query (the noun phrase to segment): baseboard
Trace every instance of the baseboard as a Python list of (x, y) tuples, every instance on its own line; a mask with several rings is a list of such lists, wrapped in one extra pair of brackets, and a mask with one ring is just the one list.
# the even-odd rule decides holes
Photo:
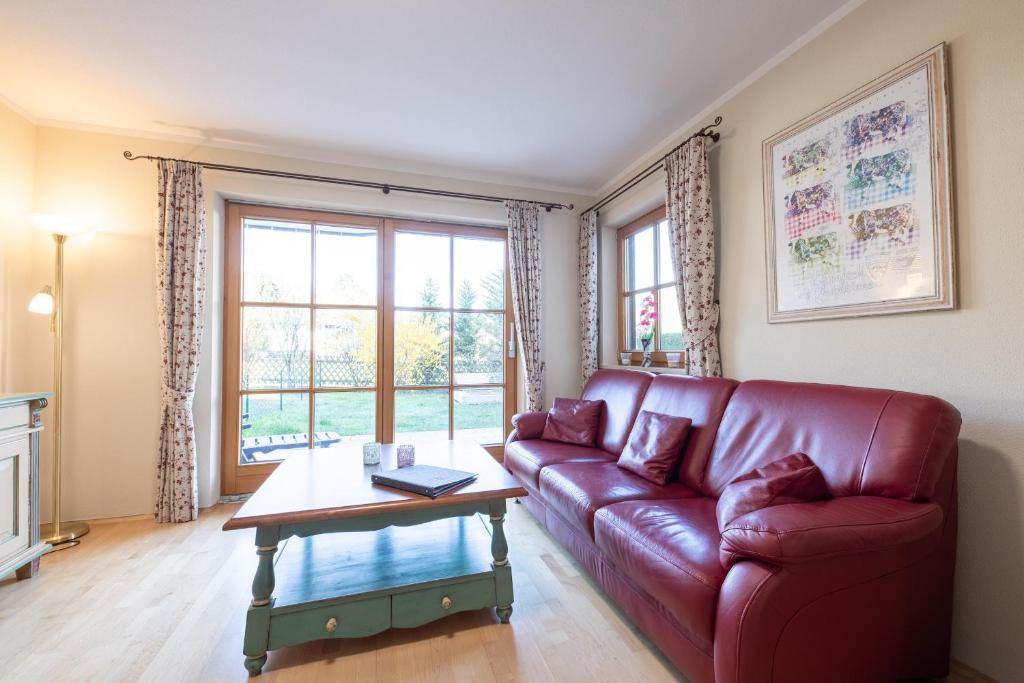
[(955, 659), (952, 659), (950, 669), (950, 680), (956, 683), (998, 683), (996, 680), (974, 669), (968, 665)]

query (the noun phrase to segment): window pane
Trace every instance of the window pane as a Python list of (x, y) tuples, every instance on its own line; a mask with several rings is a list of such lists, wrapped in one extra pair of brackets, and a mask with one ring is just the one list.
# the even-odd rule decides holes
[(454, 367), (456, 384), (503, 383), (503, 339), (504, 315), (487, 313), (454, 313)]
[(377, 233), (373, 230), (336, 226), (316, 225), (316, 302), (322, 304), (375, 305), (377, 300)]
[(671, 259), (671, 247), (668, 228), (669, 224), (667, 220), (663, 220), (658, 224), (659, 234), (659, 275), (658, 273), (659, 284), (666, 283), (675, 282), (675, 277)]
[(317, 447), (326, 447), (342, 443), (363, 443), (376, 440), (376, 392), (315, 393), (315, 438)]
[[(627, 350), (643, 350), (642, 340), (653, 333), (654, 325), (654, 320), (649, 314), (656, 311), (651, 304), (654, 300), (652, 293), (638, 293), (627, 297), (626, 316), (626, 338)], [(651, 344), (649, 348), (653, 351), (655, 345)], [(647, 311), (648, 315), (645, 319), (644, 312)]]
[(450, 236), (440, 235), (398, 232), (395, 236), (395, 271), (394, 280), (395, 306), (404, 307), (448, 308), (450, 304)]
[(463, 389), (455, 388), (453, 396), (454, 428), (454, 436), (469, 439), (481, 444), (496, 444), (504, 442), (504, 434), (503, 388), (469, 388)]
[(654, 236), (653, 227), (648, 227), (632, 235), (626, 239), (627, 269), (627, 289), (632, 290), (649, 287), (654, 284)]
[(401, 386), (415, 386), (449, 384), (449, 336), (450, 314), (437, 312), (395, 311), (395, 337), (394, 362), (395, 384)]
[(309, 395), (305, 393), (281, 393), (274, 394), (242, 395), (241, 400), (241, 441), (240, 464), (282, 460), (301, 449), (308, 448)]
[(310, 224), (272, 220), (245, 219), (243, 225), (243, 299), (247, 301), (306, 303), (310, 302), (311, 275), (310, 271), (311, 251)]
[(454, 241), (455, 308), (470, 309), (505, 309), (504, 296), (505, 292), (504, 275), (504, 242), (500, 240), (466, 238), (456, 237)]
[(315, 344), (316, 358), (315, 379), (317, 387), (371, 387), (376, 385), (377, 313), (372, 310), (351, 310), (321, 309), (316, 312), (316, 331)]
[(430, 389), (428, 390), (399, 390), (395, 392), (395, 443), (430, 440), (447, 440), (449, 420), (449, 389)]
[(677, 350), (683, 350), (682, 326), (675, 285), (659, 289), (660, 299), (659, 316), (660, 349), (672, 351)]
[(306, 388), (309, 384), (309, 337), (310, 313), (308, 309), (274, 308), (246, 306), (241, 309), (243, 343), (242, 354), (242, 389)]

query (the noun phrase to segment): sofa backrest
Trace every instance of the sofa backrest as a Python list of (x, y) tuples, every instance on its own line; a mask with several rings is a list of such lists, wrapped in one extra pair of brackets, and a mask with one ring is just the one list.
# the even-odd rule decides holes
[(930, 500), (950, 454), (955, 452), (961, 420), (958, 410), (936, 397), (886, 390), (827, 385), (768, 381), (743, 381), (733, 393), (723, 416), (708, 465), (696, 488), (717, 498), (728, 483), (753, 469), (799, 451), (808, 455), (821, 469), (833, 495), (872, 495), (911, 500)]
[(679, 481), (696, 489), (706, 468), (720, 423), (730, 398), (738, 384), (735, 380), (719, 378), (703, 378), (675, 375), (660, 374), (654, 377), (641, 404), (640, 409), (670, 415), (690, 418), (692, 422), (676, 476)]
[(639, 409), (642, 400), (653, 377), (650, 373), (630, 370), (602, 369), (594, 373), (584, 388), (581, 397), (586, 400), (603, 400), (605, 403), (598, 429), (597, 446), (616, 455), (621, 454)]

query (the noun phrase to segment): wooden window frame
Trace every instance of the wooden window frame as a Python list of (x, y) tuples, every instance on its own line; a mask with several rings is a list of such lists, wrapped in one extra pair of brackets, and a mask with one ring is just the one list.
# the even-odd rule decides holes
[[(642, 350), (627, 348), (626, 322), (629, 314), (628, 309), (630, 298), (636, 294), (656, 293), (667, 286), (675, 284), (674, 278), (667, 280), (659, 278), (660, 256), (660, 241), (658, 224), (667, 218), (666, 207), (660, 206), (617, 229), (617, 287), (618, 307), (617, 336), (619, 353), (631, 353), (631, 365), (639, 364), (643, 357)], [(652, 286), (626, 290), (626, 278), (628, 270), (626, 243), (629, 237), (649, 227), (653, 230), (654, 249), (653, 282)], [(654, 367), (668, 367), (666, 352), (660, 348), (661, 340), (661, 307), (659, 298), (658, 306), (659, 316), (655, 322), (654, 337), (654, 347), (651, 354)], [(674, 350), (668, 349), (672, 353), (686, 353), (683, 349)], [(617, 357), (616, 362), (622, 363)]]
[[(449, 438), (454, 438), (454, 393), (456, 388), (491, 388), (504, 387), (503, 408), (504, 427), (510, 428), (512, 416), (517, 412), (517, 374), (518, 356), (509, 358), (508, 345), (514, 337), (511, 284), (508, 269), (508, 236), (507, 229), (396, 218), (389, 218), (385, 220), (386, 270), (385, 279), (384, 356), (380, 361), (387, 364), (382, 395), (394, 396), (396, 391), (448, 389), (449, 423), (448, 428)], [(451, 314), (449, 325), (449, 384), (416, 386), (394, 385), (394, 314), (396, 310), (433, 311)], [(392, 288), (394, 283), (395, 235), (400, 232), (450, 235), (449, 281), (449, 307), (429, 308), (394, 305)], [(462, 309), (455, 306), (454, 253), (455, 236), (501, 239), (505, 246), (505, 310), (477, 309)], [(501, 312), (505, 318), (502, 341), (504, 376), (502, 384), (456, 384), (454, 371), (455, 335), (454, 313), (492, 313)], [(394, 439), (394, 400), (385, 402), (383, 433)], [(504, 444), (495, 444), (482, 447), (500, 461), (504, 452)]]
[[(457, 236), (499, 238), (505, 243), (505, 321), (502, 344), (504, 363), (503, 384), (469, 385), (456, 384), (454, 376), (454, 324), (449, 324), (449, 381), (447, 385), (416, 387), (412, 390), (449, 389), (449, 439), (454, 433), (454, 387), (504, 387), (503, 426), (508, 429), (517, 407), (517, 358), (508, 356), (508, 340), (514, 340), (511, 288), (508, 270), (508, 245), (506, 229), (315, 210), (257, 205), (226, 200), (224, 258), (221, 471), (221, 491), (224, 496), (254, 491), (282, 461), (241, 465), (238, 461), (241, 442), (241, 313), (244, 305), (310, 309), (310, 381), (308, 387), (291, 389), (245, 390), (248, 394), (269, 393), (308, 394), (312, 403), (317, 393), (338, 393), (347, 391), (376, 392), (375, 439), (382, 442), (394, 438), (394, 312), (410, 307), (396, 307), (393, 303), (395, 232), (435, 233)], [(315, 239), (311, 232), (311, 298), (308, 304), (245, 302), (242, 298), (242, 224), (248, 218), (323, 223), (377, 231), (377, 299), (375, 305), (316, 304), (312, 295), (316, 280), (316, 254)], [(315, 310), (375, 309), (377, 313), (377, 373), (375, 387), (315, 387)], [(491, 313), (498, 311), (458, 309), (452, 296), (450, 308), (436, 309), (453, 315), (460, 312)], [(503, 454), (503, 444), (482, 446), (499, 461)], [(310, 410), (308, 434), (314, 434), (314, 411)], [(454, 258), (448, 266), (454, 270)], [(452, 295), (456, 285), (451, 282)]]

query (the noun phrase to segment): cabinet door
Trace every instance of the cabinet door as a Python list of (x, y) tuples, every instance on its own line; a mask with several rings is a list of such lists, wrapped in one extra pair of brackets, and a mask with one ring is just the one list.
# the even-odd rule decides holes
[(27, 548), (29, 544), (29, 438), (24, 436), (13, 440), (0, 442), (0, 564), (5, 559)]

